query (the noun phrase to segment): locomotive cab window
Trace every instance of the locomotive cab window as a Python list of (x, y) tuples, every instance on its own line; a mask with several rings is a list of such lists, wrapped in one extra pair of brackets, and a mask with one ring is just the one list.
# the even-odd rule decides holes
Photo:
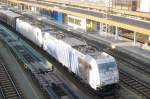
[(98, 65), (99, 67), (99, 69), (101, 73), (105, 73), (109, 71), (113, 71), (117, 69), (116, 63), (115, 62), (112, 62), (108, 63), (103, 63)]

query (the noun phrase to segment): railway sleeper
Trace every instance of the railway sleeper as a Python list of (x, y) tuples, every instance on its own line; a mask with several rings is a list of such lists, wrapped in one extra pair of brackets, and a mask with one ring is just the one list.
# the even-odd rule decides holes
[(145, 92), (150, 95), (150, 91)]
[(150, 98), (150, 94), (145, 93), (143, 92), (144, 95)]
[(12, 85), (10, 84), (1, 83), (2, 86), (6, 88), (11, 87), (12, 89)]
[(8, 75), (7, 77), (6, 72), (5, 72), (1, 74), (0, 73), (1, 76), (0, 77), (4, 77), (4, 76), (8, 78)]
[(19, 96), (15, 93), (13, 94), (9, 94), (5, 93), (6, 97), (16, 97)]
[(10, 80), (6, 78), (2, 78), (1, 77), (0, 82), (4, 83), (3, 82), (5, 83), (6, 81), (6, 83), (9, 82), (10, 82)]
[(144, 86), (138, 86), (140, 87), (135, 87), (136, 89), (141, 90), (142, 90), (142, 91), (146, 89)]
[(5, 77), (0, 77), (0, 82), (9, 82), (10, 80)]
[(0, 73), (2, 77), (3, 76), (5, 76), (3, 75), (7, 76), (5, 71), (3, 70), (2, 69)]
[[(10, 99), (18, 99), (18, 97), (13, 97)], [(22, 99), (23, 99), (23, 98), (22, 97)]]
[(124, 80), (123, 82), (131, 86), (132, 84), (133, 86), (133, 81), (129, 80), (131, 81), (127, 80)]
[(12, 85), (12, 83), (7, 81), (8, 82), (2, 81), (1, 80), (1, 85), (2, 83), (5, 87), (5, 84), (7, 86), (8, 85)]
[(149, 97), (150, 98), (148, 94), (142, 90), (136, 89), (137, 88), (133, 89), (133, 91), (134, 89), (137, 94), (138, 92), (138, 95), (146, 97)]
[(5, 87), (13, 87), (11, 83), (0, 83)]
[(138, 83), (140, 82), (136, 82), (136, 81), (132, 83), (136, 86), (142, 85)]
[(133, 84), (135, 88), (139, 88), (142, 87), (141, 84), (134, 84), (136, 85)]
[(143, 93), (149, 95), (150, 97), (150, 91), (148, 90), (145, 91), (144, 89)]
[(0, 74), (0, 79), (6, 78), (7, 76), (8, 75)]
[(16, 94), (15, 90), (4, 90), (5, 94), (9, 95), (10, 94)]
[(9, 87), (4, 87), (3, 89), (8, 92), (10, 91), (14, 91), (14, 89), (12, 87), (10, 88), (11, 87), (7, 88)]
[(0, 68), (0, 72), (1, 70), (0, 74), (5, 73), (4, 69), (2, 68)]

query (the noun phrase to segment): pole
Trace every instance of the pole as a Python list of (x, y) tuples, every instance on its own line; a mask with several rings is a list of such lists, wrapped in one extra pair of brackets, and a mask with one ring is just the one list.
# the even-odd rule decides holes
[(103, 23), (100, 23), (100, 35), (103, 34)]
[(150, 36), (149, 34), (148, 41), (150, 41)]
[(118, 31), (118, 27), (116, 25), (115, 34), (115, 39), (118, 40), (118, 35), (119, 35)]
[(136, 46), (136, 32), (134, 32), (134, 46)]

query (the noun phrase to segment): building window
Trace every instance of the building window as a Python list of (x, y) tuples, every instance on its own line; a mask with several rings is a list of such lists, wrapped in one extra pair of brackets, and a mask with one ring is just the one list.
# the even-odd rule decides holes
[(68, 22), (74, 24), (81, 26), (81, 20), (69, 17), (68, 18)]

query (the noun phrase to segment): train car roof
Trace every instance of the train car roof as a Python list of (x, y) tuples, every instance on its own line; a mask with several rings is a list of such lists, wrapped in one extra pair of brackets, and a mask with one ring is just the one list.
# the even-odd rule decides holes
[(16, 13), (9, 10), (0, 10), (0, 12), (7, 15), (8, 16), (14, 18), (22, 16), (21, 15)]
[(93, 53), (89, 53), (87, 54), (95, 58), (96, 59), (104, 59), (112, 56), (110, 56), (110, 55), (104, 52), (99, 52), (97, 51)]
[(82, 41), (72, 37), (67, 37), (61, 40), (63, 41), (72, 46), (72, 47), (86, 45), (86, 43), (82, 42)]
[(47, 32), (46, 31), (51, 29), (50, 26), (49, 24), (48, 26), (48, 24), (37, 21), (35, 19), (27, 17), (22, 16), (21, 18), (20, 16), (20, 20), (24, 21), (30, 24), (31, 25), (41, 29), (43, 32)]

